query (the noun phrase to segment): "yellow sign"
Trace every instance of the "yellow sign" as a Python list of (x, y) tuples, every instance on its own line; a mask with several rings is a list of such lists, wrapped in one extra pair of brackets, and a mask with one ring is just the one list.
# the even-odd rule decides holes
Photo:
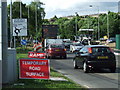
[(102, 37), (105, 39), (108, 39), (108, 37), (106, 36)]

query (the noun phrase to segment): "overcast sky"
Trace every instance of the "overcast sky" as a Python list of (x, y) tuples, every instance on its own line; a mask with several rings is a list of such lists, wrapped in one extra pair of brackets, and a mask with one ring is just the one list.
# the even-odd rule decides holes
[[(75, 11), (76, 12), (80, 15), (84, 15), (95, 14), (97, 14), (99, 9), (99, 13), (105, 13), (108, 11), (117, 12), (118, 12), (118, 1), (120, 1), (120, 0), (39, 0), (45, 4), (46, 5), (41, 6), (45, 8), (46, 16), (44, 17), (48, 19), (54, 17), (56, 15), (58, 17), (68, 16), (71, 15), (75, 15)], [(37, 1), (35, 0), (21, 0), (24, 3), (28, 4), (32, 1)], [(92, 8), (89, 7), (89, 5), (92, 5)], [(9, 4), (10, 1), (11, 0), (7, 0)], [(17, 0), (18, 2), (20, 0)], [(11, 1), (16, 1), (14, 0)]]

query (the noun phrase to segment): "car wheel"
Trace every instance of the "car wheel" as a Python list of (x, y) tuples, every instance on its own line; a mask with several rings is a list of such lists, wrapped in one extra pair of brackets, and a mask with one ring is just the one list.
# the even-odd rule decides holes
[(115, 73), (116, 69), (114, 68), (110, 68), (110, 72), (113, 73)]
[(87, 64), (88, 63), (84, 62), (83, 67), (83, 71), (86, 73), (88, 73), (89, 69), (88, 70)]
[(74, 59), (73, 63), (74, 65), (74, 69), (78, 69), (78, 67), (76, 61)]

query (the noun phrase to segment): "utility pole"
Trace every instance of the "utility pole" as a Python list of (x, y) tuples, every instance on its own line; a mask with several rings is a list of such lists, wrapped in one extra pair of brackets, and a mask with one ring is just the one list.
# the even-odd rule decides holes
[[(99, 41), (100, 37), (100, 33), (99, 22), (99, 6), (96, 6), (98, 10), (98, 28), (97, 26), (98, 32), (98, 37), (97, 37)], [(88, 6), (91, 7), (93, 7), (93, 5)]]
[[(2, 72), (2, 4), (1, 0), (0, 1), (0, 72)], [(0, 90), (2, 89), (2, 73), (0, 73), (0, 84), (1, 82), (0, 86)]]
[(107, 11), (107, 34), (109, 40), (109, 13)]
[[(22, 4), (21, 6), (22, 2), (21, 0), (20, 1), (20, 19), (22, 19)], [(13, 40), (15, 40), (14, 43), (15, 41), (14, 46), (15, 48), (16, 46), (16, 39)], [(22, 36), (20, 38), (22, 41)], [(15, 35), (14, 37), (15, 38)]]
[(76, 33), (75, 40), (77, 40), (77, 12), (75, 12), (76, 16), (75, 21), (75, 28), (76, 32), (74, 33)]
[(29, 15), (29, 4), (28, 6), (28, 37), (30, 35), (29, 32), (29, 20), (30, 16)]
[(100, 38), (100, 33), (99, 22), (99, 6), (97, 6), (98, 10), (98, 41)]
[(36, 44), (37, 42), (37, 3), (36, 1), (35, 8), (35, 20), (36, 22), (35, 21), (36, 31)]
[(20, 18), (22, 18), (22, 6), (21, 5), (22, 1), (20, 0)]
[(12, 39), (13, 39), (12, 34), (13, 36), (12, 32), (13, 34), (13, 28), (12, 15), (12, 0), (11, 0), (10, 7), (10, 45), (11, 49), (13, 46)]

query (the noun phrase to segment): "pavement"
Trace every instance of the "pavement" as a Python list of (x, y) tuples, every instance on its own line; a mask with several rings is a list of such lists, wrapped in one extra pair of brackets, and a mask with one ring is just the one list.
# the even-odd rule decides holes
[(114, 49), (114, 54), (116, 55), (120, 55), (120, 50), (118, 49)]

